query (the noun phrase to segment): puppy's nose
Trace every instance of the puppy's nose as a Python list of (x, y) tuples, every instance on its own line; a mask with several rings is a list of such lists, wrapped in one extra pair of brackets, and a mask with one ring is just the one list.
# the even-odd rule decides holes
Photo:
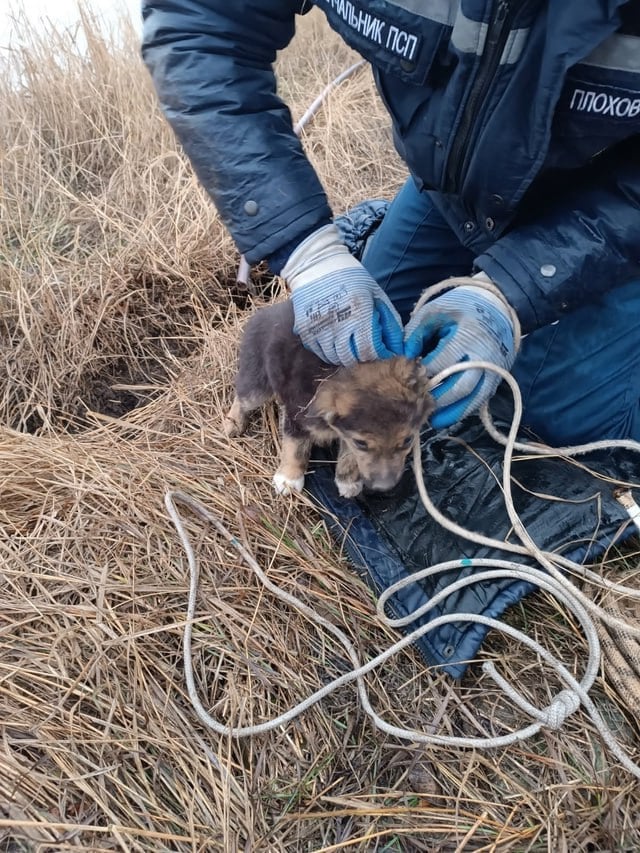
[(365, 484), (367, 488), (373, 491), (387, 491), (394, 487), (399, 481), (403, 472), (401, 471), (391, 474), (386, 474), (382, 476), (373, 477), (366, 481)]

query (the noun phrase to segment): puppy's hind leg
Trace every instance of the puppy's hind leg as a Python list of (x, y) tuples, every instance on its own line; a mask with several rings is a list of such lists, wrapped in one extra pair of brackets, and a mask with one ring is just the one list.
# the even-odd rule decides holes
[(272, 398), (272, 394), (265, 389), (264, 391), (255, 391), (247, 396), (240, 396), (237, 392), (232, 405), (229, 411), (223, 420), (222, 425), (222, 430), (227, 437), (233, 437), (241, 435), (246, 429), (250, 413), (259, 408)]
[(264, 340), (265, 330), (261, 328), (262, 318), (259, 312), (249, 321), (241, 342), (238, 361), (238, 368), (235, 380), (235, 396), (234, 401), (222, 424), (223, 432), (229, 437), (241, 435), (246, 428), (249, 414), (271, 400), (274, 396), (268, 373)]
[(280, 465), (273, 477), (273, 486), (279, 494), (288, 495), (294, 492), (302, 492), (304, 485), (304, 480), (312, 448), (312, 441), (308, 434), (300, 429), (285, 412), (282, 416), (282, 445)]
[(257, 353), (253, 352), (253, 341), (249, 341), (241, 348), (238, 372), (236, 377), (234, 401), (222, 424), (223, 433), (230, 438), (241, 435), (246, 429), (250, 413), (259, 408), (272, 399), (274, 395), (265, 369), (264, 360), (260, 360)]

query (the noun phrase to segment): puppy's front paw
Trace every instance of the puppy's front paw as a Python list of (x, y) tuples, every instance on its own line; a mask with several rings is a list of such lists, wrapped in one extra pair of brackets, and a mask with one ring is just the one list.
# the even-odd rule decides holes
[(304, 475), (302, 475), (297, 478), (292, 479), (288, 477), (280, 471), (277, 471), (272, 480), (273, 486), (277, 493), (284, 496), (288, 496), (296, 492), (302, 492), (304, 485)]
[(357, 496), (362, 492), (363, 486), (363, 482), (360, 480), (349, 480), (336, 477), (335, 480), (336, 486), (340, 495), (345, 498), (352, 498)]

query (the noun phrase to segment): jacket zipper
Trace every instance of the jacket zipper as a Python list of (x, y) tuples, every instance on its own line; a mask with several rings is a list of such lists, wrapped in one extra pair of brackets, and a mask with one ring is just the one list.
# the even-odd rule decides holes
[(445, 185), (447, 193), (461, 190), (461, 180), (468, 157), (468, 147), (477, 122), (478, 114), (492, 83), (509, 34), (512, 16), (510, 0), (499, 0), (494, 10), (489, 26), (481, 63), (472, 89), (469, 95), (461, 122), (451, 147), (447, 164)]

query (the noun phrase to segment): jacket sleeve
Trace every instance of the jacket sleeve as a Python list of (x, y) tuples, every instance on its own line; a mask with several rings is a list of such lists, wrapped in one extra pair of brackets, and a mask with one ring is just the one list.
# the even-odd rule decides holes
[(277, 51), (285, 47), (294, 35), (296, 12), (301, 12), (306, 0), (143, 0), (143, 57), (152, 76), (163, 109), (205, 189), (209, 193), (240, 251), (251, 264), (271, 255), (332, 218), (326, 195), (294, 132), (289, 111), (277, 94), (273, 65)]
[(640, 137), (633, 138), (606, 153), (582, 174), (579, 186), (575, 180), (573, 189), (549, 200), (540, 210), (538, 215), (519, 225), (498, 240), (476, 260), (475, 266), (486, 272), (500, 288), (518, 314), (525, 333), (558, 320), (564, 314), (618, 286), (636, 279), (640, 289)]

